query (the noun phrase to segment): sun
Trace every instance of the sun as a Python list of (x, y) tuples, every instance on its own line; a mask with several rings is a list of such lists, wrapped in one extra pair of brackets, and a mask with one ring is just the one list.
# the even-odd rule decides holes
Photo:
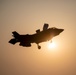
[(48, 42), (48, 46), (47, 44), (48, 48), (49, 49), (55, 49), (56, 47), (56, 43), (54, 42)]

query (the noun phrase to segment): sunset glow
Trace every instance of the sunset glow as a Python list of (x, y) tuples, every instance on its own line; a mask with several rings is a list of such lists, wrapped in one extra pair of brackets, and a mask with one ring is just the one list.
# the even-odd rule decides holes
[[(0, 75), (76, 75), (76, 0), (0, 0)], [(8, 43), (11, 38), (13, 39), (15, 37), (12, 37), (12, 32), (15, 31), (19, 33), (21, 35), (31, 35), (36, 34), (36, 30), (38, 30), (43, 31), (43, 27), (45, 23), (49, 24), (49, 28), (55, 27), (60, 29), (64, 29), (64, 31), (57, 36), (47, 39), (51, 41), (44, 41), (38, 44), (41, 46), (41, 49), (38, 49), (38, 45), (35, 43), (31, 43), (31, 46), (29, 47), (24, 46), (26, 47), (19, 46), (20, 43), (13, 45), (9, 43)], [(43, 40), (49, 36), (45, 36), (39, 35), (42, 36), (43, 38)], [(23, 41), (22, 42), (26, 44), (26, 43), (30, 41), (25, 41), (26, 39)], [(41, 38), (38, 35), (38, 37), (37, 39)], [(37, 38), (33, 38), (34, 41)], [(50, 36), (52, 36), (51, 33)], [(17, 39), (16, 41), (18, 41)], [(20, 40), (20, 37), (19, 38)]]
[(48, 46), (47, 44), (48, 48), (49, 49), (55, 49), (57, 46), (55, 42), (48, 42)]

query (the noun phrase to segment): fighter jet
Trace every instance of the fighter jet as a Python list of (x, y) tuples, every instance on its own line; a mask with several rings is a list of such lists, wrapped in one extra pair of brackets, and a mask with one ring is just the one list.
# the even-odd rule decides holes
[(52, 40), (52, 38), (58, 35), (62, 32), (64, 31), (64, 29), (60, 29), (55, 27), (48, 28), (49, 24), (47, 24), (45, 23), (43, 27), (43, 29), (41, 32), (40, 29), (36, 30), (36, 33), (32, 34), (29, 34), (21, 35), (15, 31), (12, 32), (13, 36), (13, 38), (8, 42), (14, 45), (15, 44), (19, 42), (19, 45), (25, 47), (31, 47), (32, 42), (33, 43), (36, 43), (39, 50), (40, 48), (41, 50), (41, 46), (38, 44), (40, 43)]

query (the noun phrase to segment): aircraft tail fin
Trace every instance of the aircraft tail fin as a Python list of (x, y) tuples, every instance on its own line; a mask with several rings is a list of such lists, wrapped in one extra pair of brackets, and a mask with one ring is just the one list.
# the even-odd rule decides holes
[(13, 33), (12, 31), (13, 37), (18, 38), (19, 34), (19, 32), (18, 34), (15, 30)]

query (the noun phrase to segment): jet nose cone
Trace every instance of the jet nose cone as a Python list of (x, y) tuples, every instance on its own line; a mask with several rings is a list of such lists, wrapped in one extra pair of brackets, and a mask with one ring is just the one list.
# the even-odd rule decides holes
[(61, 32), (65, 31), (63, 30), (65, 29), (60, 29)]

